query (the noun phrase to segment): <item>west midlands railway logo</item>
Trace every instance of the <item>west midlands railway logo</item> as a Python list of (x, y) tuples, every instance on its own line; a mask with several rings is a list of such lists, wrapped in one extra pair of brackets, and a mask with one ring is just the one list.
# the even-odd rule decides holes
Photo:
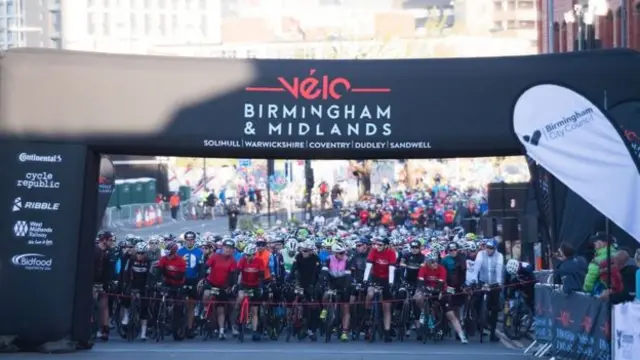
[(13, 229), (15, 236), (19, 237), (23, 237), (26, 236), (29, 232), (29, 227), (27, 222), (25, 221), (17, 221), (14, 226)]

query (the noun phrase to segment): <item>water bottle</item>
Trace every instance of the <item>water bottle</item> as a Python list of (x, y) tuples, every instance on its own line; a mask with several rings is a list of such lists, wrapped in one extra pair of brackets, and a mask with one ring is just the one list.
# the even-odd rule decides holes
[(419, 320), (419, 323), (422, 325), (426, 324), (425, 323), (425, 317), (424, 313), (425, 312), (421, 313)]

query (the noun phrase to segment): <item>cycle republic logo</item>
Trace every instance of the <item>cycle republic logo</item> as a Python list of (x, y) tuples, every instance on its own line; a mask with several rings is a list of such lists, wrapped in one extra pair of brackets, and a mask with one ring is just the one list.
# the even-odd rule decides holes
[[(390, 136), (392, 132), (392, 108), (389, 103), (390, 97), (384, 95), (392, 92), (389, 87), (360, 87), (347, 78), (321, 74), (315, 69), (310, 69), (306, 76), (289, 78), (279, 76), (274, 85), (245, 87), (245, 92), (265, 94), (270, 93), (280, 93), (284, 96), (279, 101), (278, 97), (269, 96), (269, 102), (245, 102), (243, 114), (245, 121), (244, 136), (256, 135), (256, 127), (254, 122), (261, 123), (266, 120), (266, 128), (261, 124), (259, 128), (268, 135), (291, 136), (323, 136), (327, 135), (348, 137), (355, 136)], [(369, 95), (369, 102), (360, 100), (355, 103), (349, 103), (351, 97)], [(265, 97), (254, 97), (260, 99)]]

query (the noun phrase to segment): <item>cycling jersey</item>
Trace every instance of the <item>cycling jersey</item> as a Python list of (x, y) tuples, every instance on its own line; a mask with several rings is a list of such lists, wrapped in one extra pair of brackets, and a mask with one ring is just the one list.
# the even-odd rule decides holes
[(409, 284), (414, 285), (417, 283), (418, 273), (420, 268), (424, 262), (425, 256), (423, 253), (414, 254), (410, 252), (403, 256), (403, 257), (400, 263), (404, 265), (403, 280)]
[(460, 288), (465, 282), (466, 271), (465, 266), (467, 262), (462, 259), (461, 254), (455, 257), (450, 255), (444, 256), (440, 263), (446, 268), (447, 274), (447, 283), (451, 286), (456, 288)]
[(343, 277), (351, 274), (348, 257), (344, 256), (343, 259), (339, 259), (334, 255), (330, 255), (325, 262), (322, 271), (328, 271), (328, 273), (331, 277), (336, 278)]
[(241, 274), (241, 285), (246, 287), (255, 288), (260, 286), (261, 277), (264, 279), (264, 274), (267, 270), (267, 267), (264, 262), (263, 259), (257, 256), (253, 256), (250, 260), (246, 255), (239, 261), (238, 268)]
[(151, 264), (147, 259), (139, 260), (134, 256), (127, 259), (127, 260), (123, 269), (121, 281), (129, 285), (131, 289), (138, 289), (140, 290), (145, 289), (148, 283), (148, 277), (150, 270)]
[(157, 266), (162, 272), (164, 281), (167, 285), (172, 286), (179, 286), (184, 285), (185, 281), (186, 262), (182, 257), (175, 255), (173, 256), (163, 256), (160, 260)]
[(373, 277), (381, 279), (389, 279), (389, 274), (390, 266), (395, 266), (397, 260), (396, 256), (397, 254), (395, 250), (390, 248), (386, 248), (380, 251), (375, 249), (371, 250), (368, 255), (367, 260), (370, 263), (372, 263), (372, 268), (371, 273)]
[(435, 269), (430, 266), (426, 264), (423, 264), (420, 269), (418, 275), (418, 279), (424, 286), (433, 288), (437, 288), (446, 284), (446, 279), (447, 275), (446, 270), (442, 265), (438, 265)]
[(284, 280), (285, 273), (284, 268), (284, 260), (282, 254), (279, 252), (275, 252), (270, 255), (269, 260), (268, 266), (271, 274), (272, 279), (276, 280), (276, 281), (280, 282)]
[(283, 260), (285, 271), (288, 275), (291, 271), (292, 266), (295, 259), (295, 252), (292, 256), (288, 253), (290, 252), (285, 249), (284, 248), (281, 252), (283, 259)]
[(290, 276), (298, 282), (300, 286), (305, 288), (317, 284), (318, 276), (321, 270), (320, 261), (317, 255), (311, 254), (305, 257), (301, 254), (297, 254), (293, 263)]
[(207, 265), (210, 270), (206, 280), (213, 286), (219, 288), (224, 288), (230, 286), (230, 276), (237, 268), (237, 264), (233, 256), (227, 256), (220, 254), (215, 254), (208, 258)]
[(478, 278), (478, 275), (475, 266), (475, 255), (474, 257), (468, 256), (466, 260), (466, 272), (465, 283), (466, 285), (470, 285), (473, 283), (477, 282)]
[(183, 257), (185, 261), (186, 265), (186, 270), (185, 275), (187, 279), (191, 279), (198, 278), (200, 274), (201, 265), (203, 260), (204, 254), (202, 249), (195, 247), (190, 249), (185, 246), (181, 248), (177, 251), (177, 255)]
[(364, 279), (364, 274), (366, 266), (368, 254), (366, 252), (364, 253), (356, 252), (351, 256), (350, 261), (352, 275), (357, 282), (362, 282)]
[(260, 258), (265, 267), (264, 272), (264, 280), (267, 281), (271, 280), (271, 272), (269, 267), (269, 263), (271, 255), (271, 251), (265, 249), (257, 252), (254, 257), (259, 258)]

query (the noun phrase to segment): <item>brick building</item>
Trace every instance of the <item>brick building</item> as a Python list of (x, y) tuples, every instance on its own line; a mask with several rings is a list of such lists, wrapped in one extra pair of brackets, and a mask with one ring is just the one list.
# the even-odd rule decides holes
[[(627, 9), (628, 31), (627, 35), (628, 47), (640, 50), (640, 0), (607, 0), (609, 10), (607, 15), (596, 17), (592, 25), (587, 27), (596, 41), (591, 43), (600, 48), (613, 48), (621, 45), (621, 33), (620, 29), (621, 15), (620, 7), (621, 1), (627, 1)], [(554, 35), (554, 52), (574, 51), (577, 43), (578, 29), (577, 23), (565, 23), (565, 13), (572, 10), (576, 0), (554, 0), (554, 24), (553, 29)], [(538, 11), (541, 15), (538, 22), (538, 47), (540, 54), (549, 52), (547, 39), (549, 29), (547, 21), (547, 0), (537, 0)]]

